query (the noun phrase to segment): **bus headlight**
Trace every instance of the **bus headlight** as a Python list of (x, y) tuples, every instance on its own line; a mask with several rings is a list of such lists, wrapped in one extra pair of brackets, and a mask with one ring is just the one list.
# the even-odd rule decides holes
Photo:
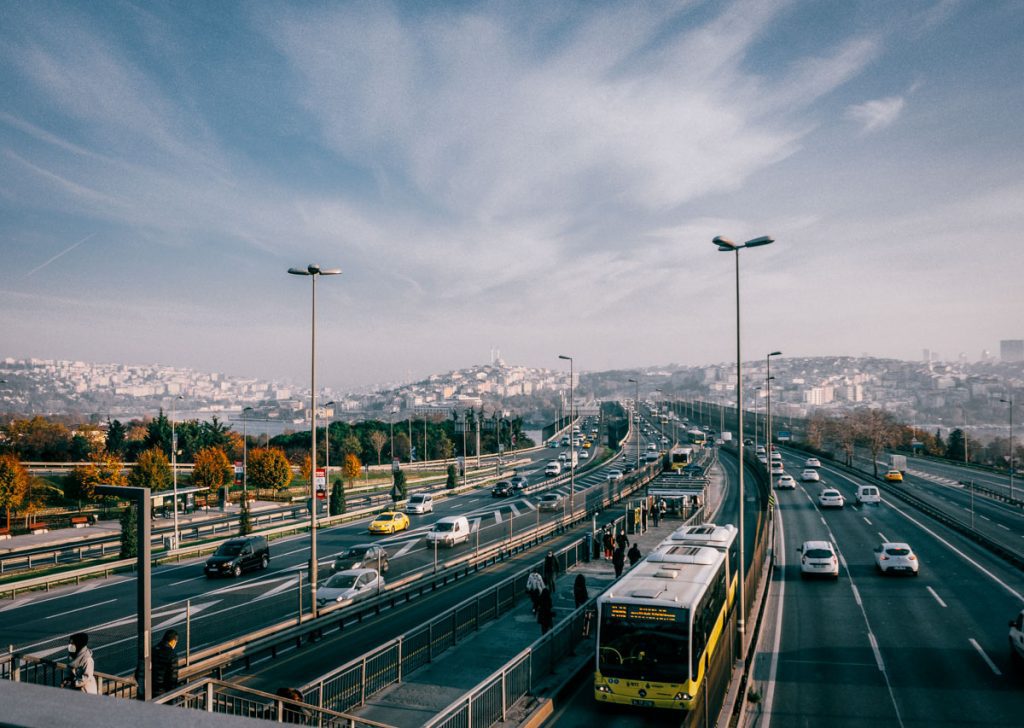
[(611, 693), (611, 691), (609, 687), (605, 685), (598, 685), (594, 688), (599, 692), (607, 693)]
[(683, 701), (687, 702), (693, 700), (693, 696), (684, 692), (680, 692), (675, 695), (673, 699), (677, 701)]

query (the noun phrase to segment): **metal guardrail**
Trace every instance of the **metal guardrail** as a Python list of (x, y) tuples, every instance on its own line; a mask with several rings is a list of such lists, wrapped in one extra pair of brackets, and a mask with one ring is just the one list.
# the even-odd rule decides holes
[[(10, 651), (0, 655), (0, 679), (22, 682), (52, 687), (60, 687), (66, 674), (67, 663)], [(121, 698), (135, 698), (137, 685), (134, 680), (98, 672), (94, 672), (98, 694)]]

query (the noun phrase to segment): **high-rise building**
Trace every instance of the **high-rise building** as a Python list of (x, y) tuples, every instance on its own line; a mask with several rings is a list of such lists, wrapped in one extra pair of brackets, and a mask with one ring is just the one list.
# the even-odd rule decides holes
[(1000, 358), (1002, 362), (1020, 362), (1024, 361), (1024, 340), (1000, 340)]

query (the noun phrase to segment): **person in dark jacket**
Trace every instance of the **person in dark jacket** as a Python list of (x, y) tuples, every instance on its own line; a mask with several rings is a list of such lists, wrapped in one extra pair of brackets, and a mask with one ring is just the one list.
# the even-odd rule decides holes
[(629, 545), (629, 541), (624, 528), (619, 530), (616, 540), (618, 547), (624, 550)]
[(560, 568), (557, 559), (554, 554), (553, 550), (549, 550), (543, 564), (543, 574), (545, 583), (549, 591), (554, 592), (555, 588), (555, 580)]
[(588, 593), (584, 575), (581, 573), (576, 575), (573, 590), (576, 608), (580, 608), (588, 600)]
[(633, 543), (629, 550), (627, 554), (631, 567), (635, 566), (642, 558), (641, 553), (636, 543)]
[(168, 629), (154, 649), (152, 659), (152, 694), (155, 697), (178, 687), (178, 657), (176, 651), (179, 636), (175, 629)]
[(542, 634), (547, 633), (553, 625), (554, 617), (554, 610), (551, 592), (546, 588), (541, 592), (537, 614), (537, 620), (541, 627)]
[(613, 554), (614, 546), (614, 538), (610, 528), (606, 524), (602, 537), (602, 542), (604, 549), (604, 559), (611, 559)]
[(625, 558), (624, 548), (621, 546), (617, 546), (614, 551), (612, 561), (616, 578), (620, 577), (624, 568)]

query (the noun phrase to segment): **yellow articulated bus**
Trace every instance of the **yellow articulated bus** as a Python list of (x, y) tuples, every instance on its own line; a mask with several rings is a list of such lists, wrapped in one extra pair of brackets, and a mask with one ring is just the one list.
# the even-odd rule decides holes
[(692, 709), (712, 657), (722, 640), (726, 615), (734, 598), (737, 583), (734, 558), (735, 526), (709, 526), (681, 527), (597, 599), (598, 623), (595, 681), (595, 699), (601, 702), (686, 711)]
[(697, 445), (704, 445), (706, 442), (706, 436), (704, 432), (699, 429), (695, 428), (688, 431), (688, 436), (691, 443)]
[(693, 462), (693, 449), (690, 447), (684, 447), (679, 446), (671, 448), (669, 454), (668, 465), (670, 470), (679, 470), (689, 465)]

